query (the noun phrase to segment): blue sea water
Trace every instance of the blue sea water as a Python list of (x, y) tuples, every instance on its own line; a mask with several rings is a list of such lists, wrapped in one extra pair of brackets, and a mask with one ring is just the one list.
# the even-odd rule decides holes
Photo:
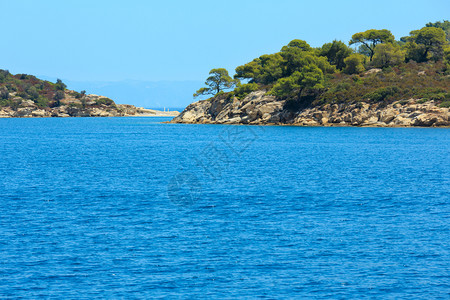
[(315, 128), (160, 124), (168, 118), (51, 118), (47, 119), (0, 119), (0, 298), (208, 298), (312, 298), (449, 299), (450, 293), (450, 129), (390, 128)]

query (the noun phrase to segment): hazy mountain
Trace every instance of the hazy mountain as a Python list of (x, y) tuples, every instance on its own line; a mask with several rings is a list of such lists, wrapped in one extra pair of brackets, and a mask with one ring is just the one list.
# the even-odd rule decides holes
[[(193, 102), (193, 93), (204, 84), (202, 81), (145, 81), (129, 80), (113, 82), (89, 81), (72, 81), (61, 78), (68, 88), (78, 91), (84, 90), (88, 93), (102, 95), (106, 96), (112, 99), (117, 103), (122, 104), (131, 104), (136, 106), (140, 106), (148, 108), (183, 108)], [(40, 77), (54, 82), (57, 79), (42, 76)]]

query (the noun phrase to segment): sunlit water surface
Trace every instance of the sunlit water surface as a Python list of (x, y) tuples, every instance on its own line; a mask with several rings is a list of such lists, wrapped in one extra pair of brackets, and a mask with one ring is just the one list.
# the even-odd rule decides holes
[(48, 119), (0, 119), (0, 298), (151, 298), (166, 297), (215, 298), (259, 297), (276, 298), (320, 297), (325, 298), (446, 298), (450, 296), (450, 129), (250, 127), (245, 126), (184, 125), (160, 124), (168, 118), (54, 118)]

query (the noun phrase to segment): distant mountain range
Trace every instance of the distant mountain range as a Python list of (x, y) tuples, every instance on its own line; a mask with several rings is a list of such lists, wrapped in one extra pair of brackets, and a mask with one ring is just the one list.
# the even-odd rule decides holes
[[(146, 81), (128, 80), (112, 82), (92, 81), (73, 81), (61, 79), (67, 86), (67, 88), (79, 91), (84, 90), (89, 94), (94, 94), (103, 95), (113, 99), (116, 103), (123, 104), (130, 104), (141, 107), (158, 109), (169, 108), (170, 110), (181, 109), (193, 102), (193, 93), (204, 84), (202, 81)], [(38, 76), (53, 82), (57, 79), (44, 76)]]

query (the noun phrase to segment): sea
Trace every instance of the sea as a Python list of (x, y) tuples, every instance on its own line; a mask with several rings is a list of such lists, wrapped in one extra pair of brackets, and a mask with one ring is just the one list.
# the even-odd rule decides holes
[(56, 118), (0, 119), (0, 299), (7, 299), (367, 299), (450, 299), (450, 128), (376, 128), (206, 125), (166, 124), (171, 118), (122, 117), (118, 118)]

